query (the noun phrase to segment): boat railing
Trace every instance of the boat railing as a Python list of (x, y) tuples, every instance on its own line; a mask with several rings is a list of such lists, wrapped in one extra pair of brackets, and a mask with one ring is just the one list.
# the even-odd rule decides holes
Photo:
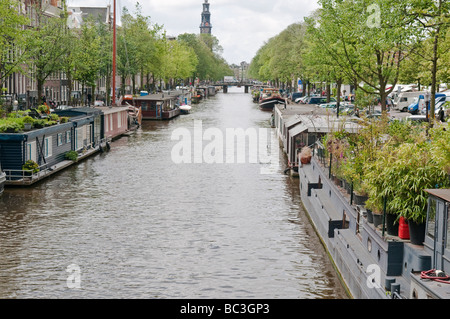
[(32, 170), (22, 170), (4, 169), (4, 173), (6, 174), (6, 180), (9, 181), (21, 181), (25, 184), (30, 183), (32, 180), (39, 179), (46, 175), (49, 168), (48, 164), (45, 164), (38, 167), (38, 171)]
[(317, 140), (311, 147), (313, 151), (313, 156), (315, 156), (325, 168), (328, 168), (329, 162), (328, 164), (328, 159), (327, 159), (325, 146), (323, 144), (320, 140)]

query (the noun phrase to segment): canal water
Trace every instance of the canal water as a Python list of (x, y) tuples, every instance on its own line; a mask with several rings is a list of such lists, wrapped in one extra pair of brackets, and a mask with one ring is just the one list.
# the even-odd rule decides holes
[(261, 174), (261, 163), (225, 163), (221, 164), (195, 163), (174, 164), (172, 150), (179, 142), (172, 139), (172, 132), (182, 127), (193, 133), (194, 120), (201, 121), (203, 130), (214, 128), (224, 131), (228, 128), (261, 128), (270, 130), (270, 113), (260, 111), (249, 94), (245, 94), (243, 88), (231, 88), (227, 94), (221, 93), (194, 106), (191, 114), (181, 116), (169, 122), (145, 121), (141, 129), (133, 135), (114, 141), (110, 151), (96, 155), (30, 188), (7, 188), (0, 198), (0, 298), (192, 298), (331, 299), (347, 298), (327, 255), (302, 208), (298, 188), (298, 181), (284, 174), (286, 163), (284, 154), (279, 152), (280, 163), (271, 174)]

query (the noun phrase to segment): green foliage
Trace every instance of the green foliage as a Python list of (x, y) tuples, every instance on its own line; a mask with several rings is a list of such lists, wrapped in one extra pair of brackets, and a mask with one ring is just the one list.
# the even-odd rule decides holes
[[(29, 31), (21, 26), (29, 24), (28, 18), (17, 10), (21, 3), (16, 0), (0, 0), (0, 83), (0, 87), (3, 87), (2, 83), (14, 72), (24, 72), (24, 64), (27, 60), (27, 35)], [(12, 51), (14, 54), (12, 60), (11, 56)]]
[(419, 223), (425, 221), (428, 195), (424, 190), (429, 189), (450, 187), (449, 175), (450, 171), (450, 132), (437, 125), (426, 133), (426, 128), (420, 126), (412, 127), (410, 123), (397, 121), (389, 122), (378, 121), (363, 127), (356, 135), (328, 134), (327, 140), (329, 151), (336, 156), (343, 154), (341, 162), (341, 172), (347, 180), (353, 181), (355, 191), (365, 190), (369, 198), (365, 205), (374, 211), (382, 211), (385, 198), (388, 212)]
[(31, 173), (36, 173), (40, 171), (39, 166), (35, 161), (31, 160), (27, 160), (23, 166), (22, 165), (22, 170), (25, 171), (31, 171)]
[(22, 122), (24, 123), (33, 124), (35, 120), (36, 119), (34, 119), (30, 116), (26, 116), (22, 118)]
[(70, 160), (76, 162), (78, 161), (78, 153), (75, 151), (69, 151), (65, 153), (65, 159)]
[(19, 123), (21, 122), (11, 120), (5, 121), (0, 120), (0, 133), (16, 133), (22, 130), (23, 127), (24, 126)]

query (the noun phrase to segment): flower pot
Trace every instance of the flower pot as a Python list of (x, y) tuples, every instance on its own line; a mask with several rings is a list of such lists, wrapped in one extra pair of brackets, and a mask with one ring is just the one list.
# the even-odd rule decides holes
[(356, 193), (354, 193), (354, 204), (359, 205), (365, 205), (366, 200), (367, 202), (368, 196), (364, 195), (360, 195)]
[(398, 236), (399, 224), (394, 222), (397, 220), (397, 215), (395, 214), (388, 214), (390, 213), (386, 214), (386, 230), (388, 235), (397, 236)]
[(373, 213), (373, 224), (376, 229), (380, 224), (381, 226), (382, 222), (383, 215), (379, 213)]
[(343, 186), (345, 190), (346, 190), (348, 194), (351, 194), (351, 183), (350, 183), (344, 179), (343, 182)]
[(301, 157), (300, 160), (302, 164), (309, 164), (311, 160), (311, 156), (303, 156), (305, 157)]
[(418, 223), (411, 221), (408, 220), (408, 223), (410, 238), (411, 243), (415, 245), (423, 245), (423, 244), (425, 237), (425, 232), (426, 224), (425, 222), (421, 223)]
[(398, 234), (399, 238), (404, 239), (410, 239), (408, 223), (404, 217), (400, 217), (399, 224), (399, 229)]
[(373, 219), (373, 212), (371, 210), (367, 210), (367, 221), (368, 223), (372, 223), (374, 222)]

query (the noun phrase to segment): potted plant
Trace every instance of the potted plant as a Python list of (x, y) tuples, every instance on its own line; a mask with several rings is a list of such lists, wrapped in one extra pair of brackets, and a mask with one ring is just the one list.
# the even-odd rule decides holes
[(30, 176), (40, 171), (39, 166), (35, 161), (31, 160), (27, 160), (22, 167), (22, 169), (24, 172), (25, 176)]
[(299, 153), (300, 160), (302, 164), (309, 164), (311, 160), (312, 155), (312, 151), (310, 147), (306, 146), (302, 148), (300, 154)]
[(65, 153), (65, 159), (70, 160), (76, 162), (78, 161), (78, 153), (75, 151), (69, 151)]
[[(411, 243), (418, 245), (422, 245), (424, 240), (427, 212), (428, 196), (424, 189), (437, 188), (445, 188), (450, 186), (450, 182), (448, 178), (448, 174), (444, 167), (444, 163), (448, 163), (448, 154), (439, 153), (435, 148), (436, 140), (433, 139), (432, 132), (430, 137), (424, 137), (423, 140), (418, 139), (413, 143), (405, 143), (399, 146), (395, 153), (395, 159), (386, 169), (385, 177), (386, 181), (395, 191), (395, 195), (388, 205), (389, 210), (394, 210), (399, 211), (404, 218), (408, 221)], [(442, 142), (449, 147), (450, 142), (447, 140)], [(447, 160), (442, 160), (442, 158), (447, 158)], [(448, 134), (446, 137), (450, 138)]]
[(43, 128), (46, 124), (46, 120), (42, 119), (37, 119), (39, 120), (35, 120), (34, 125), (35, 128)]
[(30, 116), (26, 115), (28, 116), (23, 117), (22, 121), (23, 121), (25, 131), (26, 130), (31, 130), (33, 124), (35, 120)]

